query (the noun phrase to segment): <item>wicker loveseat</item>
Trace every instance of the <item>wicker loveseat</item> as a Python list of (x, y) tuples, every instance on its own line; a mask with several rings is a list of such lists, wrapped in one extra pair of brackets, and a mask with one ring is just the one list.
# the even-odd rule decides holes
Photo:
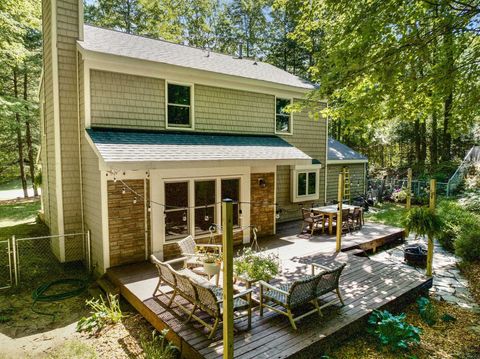
[[(263, 316), (263, 309), (266, 308), (288, 317), (293, 329), (297, 329), (296, 322), (301, 319), (309, 315), (316, 313), (321, 314), (321, 309), (327, 305), (320, 307), (318, 302), (318, 298), (335, 289), (343, 306), (343, 303), (338, 286), (341, 273), (345, 266), (345, 264), (333, 269), (323, 267), (321, 272), (315, 274), (315, 268), (320, 268), (322, 267), (316, 264), (312, 266), (312, 275), (307, 275), (302, 278), (291, 283), (287, 283), (275, 285), (260, 281), (260, 296), (259, 300), (260, 304), (260, 315)], [(311, 303), (315, 308), (300, 315), (294, 317), (293, 310), (306, 305)]]
[[(222, 320), (223, 312), (223, 292), (221, 288), (212, 284), (203, 277), (186, 268), (176, 270), (170, 265), (172, 264), (185, 262), (186, 258), (184, 257), (166, 262), (159, 261), (156, 257), (152, 255), (151, 260), (157, 267), (159, 276), (159, 280), (153, 294), (155, 296), (159, 293), (164, 296), (168, 297), (170, 295), (168, 306), (176, 305), (188, 315), (187, 322), (193, 319), (205, 326), (209, 331), (208, 337), (211, 338)], [(247, 313), (250, 323), (251, 319), (251, 296), (252, 288), (233, 295), (234, 302), (233, 305), (235, 311), (247, 310)], [(205, 312), (213, 318), (214, 323), (211, 325), (194, 313), (200, 310)], [(177, 296), (182, 297), (193, 306), (187, 306), (178, 301), (174, 301)], [(166, 285), (173, 289), (172, 293), (167, 293), (160, 290), (162, 285)]]

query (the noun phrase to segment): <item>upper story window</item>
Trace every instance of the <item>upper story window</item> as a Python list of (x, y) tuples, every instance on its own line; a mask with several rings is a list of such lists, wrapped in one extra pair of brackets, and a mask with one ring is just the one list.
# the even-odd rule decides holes
[(291, 99), (276, 98), (275, 132), (281, 134), (292, 134), (292, 118), (291, 114), (286, 111), (287, 106), (291, 105)]
[(167, 85), (167, 127), (192, 128), (192, 91), (192, 87), (189, 85), (184, 85), (169, 83)]

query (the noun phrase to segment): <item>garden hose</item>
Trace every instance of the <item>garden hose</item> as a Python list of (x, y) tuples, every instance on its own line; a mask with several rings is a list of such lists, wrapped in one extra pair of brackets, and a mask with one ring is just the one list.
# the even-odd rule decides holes
[[(71, 278), (67, 278), (50, 282), (42, 285), (33, 291), (32, 295), (33, 301), (31, 309), (34, 313), (55, 317), (55, 313), (49, 313), (37, 311), (34, 307), (37, 302), (52, 302), (64, 300), (73, 297), (80, 295), (87, 287), (87, 282), (83, 280), (79, 279)], [(49, 295), (45, 294), (48, 290), (58, 285), (69, 285), (73, 287), (73, 289), (66, 291)]]

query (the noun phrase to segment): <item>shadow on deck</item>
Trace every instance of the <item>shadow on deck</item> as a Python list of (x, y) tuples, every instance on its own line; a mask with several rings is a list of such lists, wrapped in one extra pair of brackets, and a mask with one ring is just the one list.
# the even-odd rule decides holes
[[(310, 316), (298, 322), (298, 331), (293, 331), (286, 317), (267, 311), (261, 318), (256, 309), (253, 313), (252, 328), (247, 330), (247, 318), (235, 321), (234, 350), (235, 358), (283, 358), (294, 357), (306, 354), (310, 357), (314, 353), (320, 353), (327, 341), (332, 340), (337, 342), (350, 335), (352, 331), (361, 330), (369, 315), (374, 309), (387, 308), (398, 308), (431, 287), (433, 279), (424, 277), (414, 270), (402, 265), (388, 265), (361, 257), (341, 253), (330, 255), (324, 254), (298, 255), (291, 253), (289, 259), (283, 259), (284, 264), (281, 281), (291, 281), (307, 273), (307, 265), (314, 262), (333, 266), (337, 263), (346, 261), (347, 265), (340, 279), (340, 286), (346, 304), (343, 308), (337, 300), (335, 304), (323, 310), (323, 317)], [(205, 329), (193, 323), (184, 323), (186, 315), (176, 307), (166, 309), (166, 298), (152, 296), (157, 280), (156, 270), (152, 264), (146, 262), (108, 269), (107, 275), (114, 284), (120, 288), (120, 293), (158, 330), (169, 328), (168, 338), (180, 348), (182, 357), (191, 358), (219, 358), (223, 355), (222, 332), (221, 327), (212, 340), (208, 340)], [(277, 246), (274, 250), (298, 245)], [(325, 301), (334, 299), (326, 296)], [(304, 251), (308, 247), (303, 242)]]

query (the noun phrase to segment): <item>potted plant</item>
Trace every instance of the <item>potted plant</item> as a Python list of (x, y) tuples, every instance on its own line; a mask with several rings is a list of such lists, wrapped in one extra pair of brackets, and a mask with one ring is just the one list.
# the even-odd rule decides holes
[(433, 238), (440, 233), (442, 225), (440, 218), (434, 211), (427, 207), (417, 207), (411, 209), (407, 214), (405, 221), (405, 225), (406, 229), (410, 232), (415, 232), (415, 236), (416, 240), (419, 236), (427, 236)]
[(277, 275), (280, 267), (280, 263), (278, 255), (272, 253), (260, 252), (255, 252), (250, 248), (245, 248), (238, 257), (234, 259), (234, 267), (233, 269), (236, 276), (244, 277), (244, 278), (255, 281), (262, 280), (267, 282)]
[(201, 254), (200, 259), (202, 261), (206, 275), (212, 276), (217, 275), (220, 271), (222, 259), (222, 255), (220, 253), (214, 252), (210, 252), (206, 251)]

